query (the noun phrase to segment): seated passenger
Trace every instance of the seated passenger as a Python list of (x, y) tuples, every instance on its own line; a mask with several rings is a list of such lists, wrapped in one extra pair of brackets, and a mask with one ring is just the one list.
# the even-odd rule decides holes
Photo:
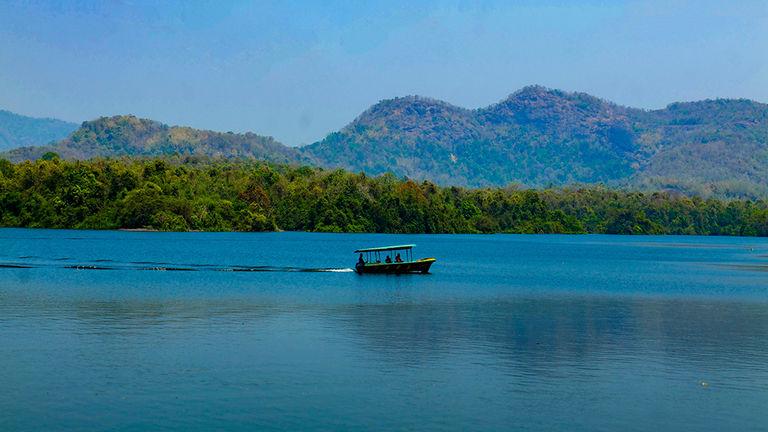
[(387, 255), (385, 261), (387, 263), (392, 263), (392, 261), (389, 255)]
[(363, 256), (362, 252), (359, 256), (358, 264), (364, 265), (365, 263), (365, 261), (363, 257)]
[(403, 261), (399, 253), (397, 253), (395, 258), (395, 262), (399, 263), (403, 262)]

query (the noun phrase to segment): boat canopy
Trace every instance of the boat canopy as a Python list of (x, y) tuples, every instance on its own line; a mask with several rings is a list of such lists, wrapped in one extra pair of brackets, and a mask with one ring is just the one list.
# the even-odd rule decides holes
[(361, 249), (355, 250), (354, 253), (374, 252), (378, 252), (394, 250), (404, 250), (413, 248), (416, 244), (409, 244), (405, 245), (401, 245), (381, 247)]

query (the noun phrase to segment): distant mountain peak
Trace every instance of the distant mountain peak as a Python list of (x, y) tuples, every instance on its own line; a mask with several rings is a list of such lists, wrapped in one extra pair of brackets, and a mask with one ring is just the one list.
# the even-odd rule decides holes
[(26, 146), (43, 145), (62, 139), (77, 128), (76, 124), (50, 118), (35, 118), (21, 115), (5, 110), (0, 110), (0, 151), (18, 147)]
[[(344, 128), (315, 143), (298, 149), (284, 146), (272, 138), (253, 134), (222, 133), (168, 125), (130, 115), (104, 117), (85, 122), (67, 138), (51, 146), (21, 148), (1, 155), (12, 160), (34, 159), (51, 150), (68, 160), (98, 157), (185, 155), (233, 158), (257, 158), (275, 162), (310, 163), (329, 168), (343, 168), (375, 175), (387, 172), (415, 179), (424, 179), (443, 184), (480, 187), (513, 183), (537, 186), (599, 183), (661, 189), (715, 192), (721, 196), (768, 197), (768, 105), (744, 99), (721, 99), (675, 103), (659, 110), (644, 110), (621, 106), (585, 93), (570, 92), (534, 85), (524, 87), (497, 103), (484, 108), (466, 109), (437, 99), (413, 95), (382, 100), (368, 108)], [(2, 115), (0, 110), (0, 143), (2, 139)]]
[(548, 96), (557, 95), (562, 95), (567, 93), (560, 90), (549, 88), (538, 84), (534, 84), (525, 86), (514, 92), (509, 95), (505, 100), (514, 99)]
[(575, 104), (612, 107), (618, 107), (613, 103), (583, 92), (567, 92), (562, 90), (549, 88), (539, 85), (528, 85), (511, 94), (505, 99), (496, 104), (491, 105), (490, 108), (496, 105), (507, 105), (511, 104), (540, 106), (546, 104)]
[(723, 182), (717, 190), (741, 188), (768, 194), (768, 167), (764, 155), (768, 154), (768, 105), (742, 100), (720, 100), (672, 104), (665, 109), (650, 111), (621, 106), (586, 93), (568, 92), (539, 85), (522, 87), (499, 102), (484, 108), (470, 110), (429, 98), (411, 96), (386, 100), (375, 104), (341, 131), (302, 149), (304, 154), (321, 166), (340, 167), (376, 174), (389, 171), (397, 175), (443, 183), (475, 186), (500, 185), (515, 182), (536, 186), (602, 182), (608, 184), (653, 182), (685, 176), (686, 180)]
[(759, 116), (768, 110), (768, 104), (762, 103), (747, 99), (738, 99), (718, 98), (716, 99), (707, 99), (698, 101), (682, 102), (676, 102), (668, 104), (665, 108), (656, 111), (685, 112), (699, 112), (714, 111), (729, 110), (744, 116)]
[(251, 133), (243, 134), (223, 133), (178, 126), (169, 126), (163, 123), (130, 115), (117, 115), (84, 122), (70, 137), (51, 146), (39, 147), (25, 147), (10, 151), (8, 155), (13, 160), (36, 159), (49, 150), (66, 159), (87, 159), (97, 157), (113, 157), (130, 156), (151, 157), (176, 155), (233, 158), (254, 158), (283, 163), (297, 162), (301, 159), (297, 150), (279, 143), (272, 138)]
[(105, 116), (92, 120), (83, 122), (81, 128), (97, 130), (117, 128), (140, 131), (143, 130), (168, 129), (173, 127), (159, 121), (135, 116), (132, 114), (125, 114), (121, 115)]
[(382, 100), (365, 111), (347, 126), (343, 130), (363, 132), (373, 136), (383, 134), (390, 130), (399, 130), (409, 135), (419, 134), (419, 131), (443, 127), (450, 127), (459, 128), (463, 127), (462, 119), (467, 119), (471, 111), (440, 100), (414, 95), (390, 99)]
[(373, 115), (390, 112), (403, 112), (407, 109), (409, 114), (423, 114), (429, 110), (438, 111), (469, 111), (444, 101), (432, 98), (416, 95), (407, 95), (409, 96), (398, 97), (382, 100), (370, 107), (359, 116), (358, 119)]
[(599, 125), (626, 121), (626, 114), (628, 109), (585, 93), (573, 92), (567, 92), (538, 85), (524, 87), (500, 102), (478, 110), (484, 121), (495, 125), (526, 124), (551, 130), (564, 128), (575, 133), (583, 134)]

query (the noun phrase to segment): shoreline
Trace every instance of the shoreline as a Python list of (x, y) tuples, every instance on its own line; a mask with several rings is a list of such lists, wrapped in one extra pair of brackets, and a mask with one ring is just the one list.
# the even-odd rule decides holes
[(752, 235), (710, 234), (703, 234), (695, 233), (691, 234), (679, 233), (634, 233), (572, 232), (540, 232), (536, 233), (526, 232), (436, 232), (429, 233), (423, 232), (375, 232), (371, 231), (361, 232), (340, 232), (318, 231), (289, 230), (250, 231), (228, 230), (164, 230), (152, 228), (60, 228), (38, 227), (0, 226), (0, 230), (31, 230), (42, 231), (46, 230), (55, 231), (106, 232), (143, 233), (216, 233), (271, 234), (284, 233), (307, 234), (372, 235), (407, 235), (430, 236), (461, 235), (480, 236), (503, 235), (546, 236), (576, 236), (635, 237), (639, 238), (650, 237), (719, 237), (742, 238), (768, 239), (768, 236)]

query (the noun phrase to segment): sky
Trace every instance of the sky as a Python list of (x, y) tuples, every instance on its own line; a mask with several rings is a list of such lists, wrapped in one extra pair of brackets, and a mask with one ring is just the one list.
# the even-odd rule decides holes
[(0, 108), (23, 114), (79, 122), (107, 115), (131, 114), (172, 124), (223, 131), (252, 132), (272, 136), (289, 145), (309, 144), (342, 127), (378, 100), (414, 94), (440, 99), (465, 108), (478, 108), (497, 102), (525, 85), (537, 84), (569, 91), (583, 91), (619, 104), (648, 109), (661, 108), (672, 102), (721, 97), (746, 98), (768, 103), (768, 1), (511, 1), (425, 1), (405, 0), (369, 1), (324, 0), (308, 1), (84, 1), (31, 1), (3, 0), (0, 4)]

